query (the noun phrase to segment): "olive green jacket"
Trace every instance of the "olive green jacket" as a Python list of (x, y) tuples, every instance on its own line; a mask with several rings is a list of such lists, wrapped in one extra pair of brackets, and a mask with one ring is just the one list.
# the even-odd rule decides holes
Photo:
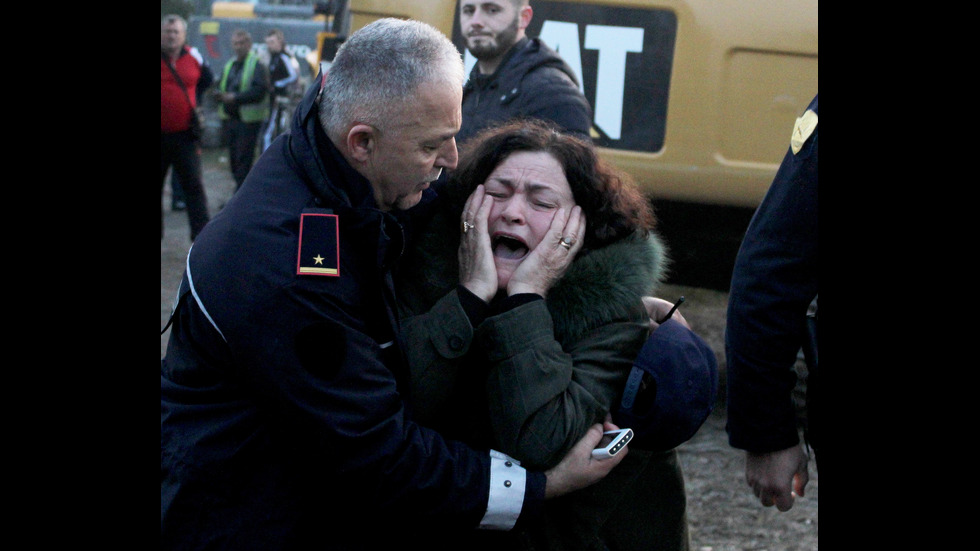
[[(410, 399), (416, 421), (475, 446), (491, 447), (519, 459), (526, 468), (543, 469), (556, 465), (592, 424), (601, 421), (622, 392), (632, 364), (649, 333), (647, 315), (640, 297), (653, 294), (665, 273), (665, 247), (656, 235), (629, 238), (577, 257), (559, 282), (548, 293), (545, 301), (537, 300), (489, 316), (474, 328), (465, 313), (457, 291), (458, 217), (448, 213), (437, 214), (406, 253), (407, 262), (396, 281), (402, 325), (411, 372)], [(674, 450), (660, 453), (631, 449), (623, 462), (601, 483), (546, 503), (546, 521), (515, 536), (524, 549), (603, 549), (605, 545), (627, 549), (688, 549), (683, 480)]]

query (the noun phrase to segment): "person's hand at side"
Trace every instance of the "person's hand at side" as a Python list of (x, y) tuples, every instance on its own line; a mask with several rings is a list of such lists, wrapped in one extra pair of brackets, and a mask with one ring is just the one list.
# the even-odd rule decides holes
[(461, 217), (461, 227), (462, 231), (458, 255), (460, 284), (488, 304), (497, 292), (498, 282), (488, 229), (488, 220), (493, 201), (491, 197), (485, 194), (485, 188), (481, 183), (467, 199)]
[(212, 93), (215, 100), (225, 104), (230, 104), (234, 102), (235, 98), (235, 94), (232, 92), (223, 92), (215, 88)]
[[(643, 296), (642, 301), (650, 319), (649, 324), (651, 332), (658, 328), (660, 324), (656, 321), (663, 319), (674, 305), (673, 303), (656, 297), (648, 296)], [(678, 309), (672, 315), (670, 319), (675, 319), (685, 327), (690, 330), (690, 325)]]
[(507, 287), (508, 295), (523, 293), (533, 293), (544, 296), (553, 284), (559, 280), (571, 264), (578, 251), (582, 248), (586, 225), (585, 216), (580, 206), (576, 205), (567, 214), (564, 209), (559, 209), (552, 220), (548, 233), (520, 264), (511, 277)]
[(545, 493), (545, 499), (554, 498), (591, 485), (602, 479), (616, 466), (621, 462), (628, 452), (628, 446), (624, 447), (620, 452), (608, 459), (599, 460), (592, 458), (592, 451), (600, 441), (604, 430), (615, 430), (619, 427), (607, 422), (603, 424), (594, 424), (565, 456), (560, 463), (545, 473), (547, 478)]
[(747, 452), (745, 472), (747, 482), (764, 507), (770, 507), (775, 505), (779, 511), (784, 512), (790, 510), (794, 501), (794, 494), (803, 498), (805, 487), (809, 481), (808, 466), (808, 457), (801, 444), (787, 449), (774, 452), (759, 454)]

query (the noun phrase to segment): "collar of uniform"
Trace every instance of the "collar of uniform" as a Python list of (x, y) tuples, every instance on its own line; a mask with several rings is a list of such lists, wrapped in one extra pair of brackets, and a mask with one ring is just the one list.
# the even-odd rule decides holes
[(359, 208), (377, 208), (370, 182), (350, 165), (339, 150), (326, 135), (318, 124), (316, 136), (320, 151), (325, 161), (324, 165), (328, 177), (333, 184), (347, 196), (352, 207)]
[(350, 165), (339, 150), (326, 135), (319, 124), (315, 124), (315, 132), (318, 148), (323, 161), (324, 171), (332, 188), (346, 197), (349, 206), (357, 212), (365, 228), (373, 227), (377, 233), (377, 262), (380, 267), (387, 269), (393, 266), (404, 250), (404, 230), (402, 226), (403, 213), (399, 211), (388, 213), (380, 211), (377, 206), (370, 182)]

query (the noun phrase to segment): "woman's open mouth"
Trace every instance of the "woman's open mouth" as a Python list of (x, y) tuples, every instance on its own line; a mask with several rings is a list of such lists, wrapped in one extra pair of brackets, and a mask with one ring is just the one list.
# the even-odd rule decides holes
[(527, 244), (519, 238), (513, 236), (501, 234), (496, 234), (491, 239), (491, 245), (494, 257), (511, 260), (519, 260), (523, 258), (528, 254), (530, 250)]

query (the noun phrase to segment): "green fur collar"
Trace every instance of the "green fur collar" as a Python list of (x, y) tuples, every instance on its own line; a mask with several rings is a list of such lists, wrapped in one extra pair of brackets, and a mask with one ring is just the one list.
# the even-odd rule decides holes
[(635, 235), (576, 258), (562, 279), (549, 291), (546, 300), (554, 321), (556, 334), (562, 342), (576, 339), (588, 330), (614, 320), (631, 319), (636, 317), (637, 307), (641, 305), (640, 296), (653, 295), (665, 276), (667, 260), (665, 246), (654, 233), (645, 238)]

